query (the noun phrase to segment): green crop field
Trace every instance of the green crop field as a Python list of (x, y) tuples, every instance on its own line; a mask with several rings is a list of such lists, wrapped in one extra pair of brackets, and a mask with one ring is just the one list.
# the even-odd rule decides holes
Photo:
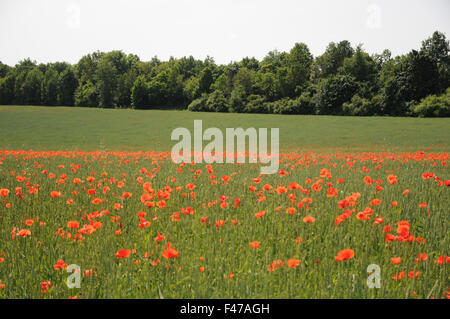
[[(448, 212), (450, 177), (448, 169), (450, 133), (449, 118), (439, 119), (203, 113), (163, 110), (147, 111), (64, 107), (0, 106), (0, 298), (420, 298), (450, 298), (450, 218)], [(185, 127), (192, 131), (195, 119), (203, 119), (203, 127), (280, 128), (280, 165), (277, 174), (260, 176), (259, 164), (174, 164), (169, 153), (173, 144), (169, 136), (175, 127)]]
[(169, 151), (174, 143), (170, 139), (171, 131), (177, 127), (185, 127), (192, 130), (194, 120), (199, 119), (203, 120), (203, 128), (217, 127), (223, 130), (227, 127), (256, 127), (280, 127), (280, 149), (286, 151), (304, 150), (311, 151), (335, 149), (345, 150), (376, 151), (398, 150), (403, 151), (430, 150), (449, 151), (450, 135), (450, 122), (449, 118), (422, 119), (418, 118), (323, 116), (211, 113), (196, 113), (185, 111), (169, 111), (163, 110), (143, 111), (127, 109), (110, 109), (62, 107), (0, 106), (0, 148), (7, 149), (58, 150), (80, 150), (84, 151), (101, 150), (150, 150)]

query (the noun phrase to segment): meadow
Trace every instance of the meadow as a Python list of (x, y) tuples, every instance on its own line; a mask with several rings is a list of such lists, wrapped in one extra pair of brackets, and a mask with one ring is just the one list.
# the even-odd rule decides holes
[[(57, 107), (0, 106), (0, 298), (418, 298), (450, 298), (450, 220), (448, 212), (450, 177), (448, 170), (450, 131), (448, 118), (438, 119), (201, 113), (164, 110), (144, 111)], [(260, 176), (258, 164), (174, 164), (170, 156), (170, 132), (178, 126), (193, 130), (193, 119), (203, 119), (203, 127), (256, 127), (280, 127), (280, 168), (276, 174)], [(68, 266), (73, 264), (80, 266), (80, 288), (69, 288), (66, 284)], [(368, 265), (377, 265), (380, 277), (379, 288), (368, 288)]]
[(68, 107), (14, 106), (0, 106), (0, 147), (4, 149), (67, 150), (137, 151), (142, 150), (170, 151), (174, 142), (169, 139), (173, 128), (184, 127), (192, 130), (194, 119), (203, 119), (203, 127), (217, 127), (224, 131), (226, 127), (280, 128), (280, 149), (286, 152), (295, 151), (327, 151), (331, 150), (372, 151), (415, 151), (419, 150), (450, 151), (450, 131), (448, 118), (364, 117), (341, 116), (291, 115), (218, 113), (207, 113), (169, 110), (157, 110), (109, 109)]

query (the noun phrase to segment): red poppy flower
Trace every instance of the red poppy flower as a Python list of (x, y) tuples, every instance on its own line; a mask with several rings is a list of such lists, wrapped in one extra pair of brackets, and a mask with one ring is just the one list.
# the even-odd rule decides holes
[(0, 189), (0, 195), (3, 199), (4, 198), (8, 195), (10, 191), (7, 189)]
[(306, 216), (303, 218), (303, 222), (308, 223), (313, 223), (315, 222), (315, 218), (311, 216)]
[(290, 267), (295, 269), (295, 268), (299, 267), (300, 263), (300, 259), (295, 259), (293, 258), (288, 260), (287, 267)]
[(415, 262), (417, 263), (426, 261), (428, 257), (428, 255), (424, 253), (421, 253), (417, 255), (417, 258), (415, 258)]
[(31, 235), (31, 231), (27, 229), (24, 229), (20, 230), (17, 234), (17, 235), (22, 237), (26, 237), (30, 235)]
[(131, 250), (129, 249), (120, 249), (116, 254), (116, 258), (126, 258), (130, 256), (131, 252)]
[(166, 237), (161, 235), (159, 231), (158, 234), (154, 239), (154, 241), (158, 241), (156, 242), (162, 241), (166, 239)]
[(167, 247), (162, 254), (162, 255), (167, 261), (170, 258), (177, 258), (178, 256), (178, 251), (172, 248), (170, 248), (171, 244), (169, 241), (167, 244)]
[(65, 260), (58, 260), (56, 264), (54, 265), (54, 269), (57, 270), (63, 269), (67, 269), (68, 265), (63, 261)]
[(345, 249), (338, 252), (337, 256), (335, 256), (335, 260), (339, 262), (346, 260), (351, 259), (354, 257), (354, 250), (350, 249)]
[(57, 191), (53, 191), (49, 194), (54, 198), (61, 196), (61, 193)]
[(251, 246), (251, 247), (256, 249), (257, 248), (260, 246), (260, 242), (258, 241), (253, 241), (248, 244)]
[(76, 221), (70, 221), (67, 223), (67, 227), (70, 228), (75, 229), (79, 228), (79, 223)]
[(370, 205), (374, 206), (378, 205), (383, 201), (380, 199), (374, 198), (376, 199), (373, 199), (370, 203)]
[(255, 212), (254, 216), (260, 218), (264, 216), (266, 212), (264, 211), (260, 211), (256, 213)]

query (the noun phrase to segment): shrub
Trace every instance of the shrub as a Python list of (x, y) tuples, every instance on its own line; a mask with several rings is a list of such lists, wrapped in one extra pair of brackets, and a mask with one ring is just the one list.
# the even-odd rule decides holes
[(305, 93), (303, 93), (296, 99), (296, 103), (297, 107), (296, 110), (296, 114), (314, 114), (315, 112), (315, 103), (314, 103), (312, 98), (309, 94)]
[(317, 106), (316, 104), (318, 114), (336, 115), (342, 114), (342, 105), (346, 102), (350, 101), (351, 99), (357, 91), (358, 87), (353, 77), (348, 75), (339, 75), (337, 76), (332, 76), (320, 82), (316, 96)]
[(431, 95), (422, 99), (420, 103), (414, 108), (414, 113), (420, 117), (450, 117), (450, 86), (443, 95), (437, 96)]
[(232, 112), (239, 112), (237, 113), (243, 112), (245, 106), (246, 100), (246, 93), (243, 87), (239, 86), (236, 86), (232, 91), (230, 95), (229, 102), (229, 111)]
[(98, 105), (98, 98), (97, 91), (95, 86), (92, 82), (88, 81), (88, 82), (78, 87), (75, 92), (75, 104), (76, 106), (80, 106), (97, 107)]
[(347, 115), (359, 116), (363, 116), (372, 115), (376, 114), (379, 109), (379, 97), (368, 99), (360, 97), (358, 94), (355, 94), (349, 102), (345, 102), (342, 107), (343, 107), (343, 113)]
[(229, 108), (228, 100), (225, 97), (222, 91), (216, 89), (213, 93), (209, 94), (206, 100), (206, 108), (208, 111), (217, 112), (227, 112)]
[(294, 104), (291, 102), (294, 101), (288, 98), (285, 98), (280, 100), (272, 102), (271, 105), (272, 112), (278, 114), (290, 114), (294, 113), (292, 111), (294, 107)]
[(282, 114), (314, 114), (315, 110), (315, 105), (311, 97), (307, 93), (303, 93), (302, 95), (295, 99), (291, 99), (287, 98), (283, 99), (270, 103), (272, 112)]
[(268, 111), (266, 105), (266, 101), (265, 97), (258, 95), (253, 94), (248, 96), (247, 102), (243, 110), (246, 113), (268, 113)]
[(200, 97), (194, 100), (189, 104), (188, 109), (189, 111), (200, 112), (204, 112), (209, 111), (206, 105), (207, 96), (206, 94), (202, 94)]
[(140, 75), (142, 76), (137, 77), (131, 89), (131, 104), (133, 108), (139, 109), (147, 107), (149, 103), (148, 98), (148, 85), (146, 81), (144, 76)]

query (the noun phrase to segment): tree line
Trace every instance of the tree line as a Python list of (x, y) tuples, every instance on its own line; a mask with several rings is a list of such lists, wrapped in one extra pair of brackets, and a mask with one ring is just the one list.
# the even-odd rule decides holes
[(450, 65), (449, 42), (443, 33), (437, 31), (422, 42), (420, 50), (411, 50), (408, 54), (392, 57), (389, 49), (371, 56), (359, 45), (353, 48), (348, 41), (331, 42), (321, 56), (313, 57), (305, 43), (296, 43), (289, 52), (270, 51), (261, 61), (247, 57), (238, 62), (232, 62), (227, 65), (217, 65), (211, 57), (199, 61), (191, 56), (162, 62), (156, 57), (146, 62), (140, 60), (138, 56), (120, 51), (100, 52), (84, 55), (75, 66), (64, 62), (39, 64), (27, 58), (13, 67), (0, 63), (0, 104), (15, 105), (53, 105), (117, 108), (151, 109), (158, 108), (178, 108), (193, 111), (261, 113), (349, 115), (361, 116), (378, 115), (405, 116), (450, 116)]

